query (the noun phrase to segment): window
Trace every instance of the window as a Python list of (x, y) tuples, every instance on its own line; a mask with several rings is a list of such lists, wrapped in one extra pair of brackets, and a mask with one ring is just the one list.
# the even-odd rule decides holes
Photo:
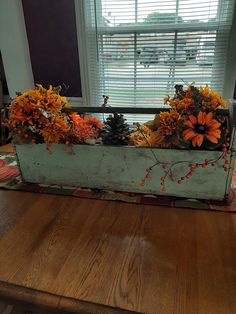
[(153, 107), (162, 106), (162, 99), (168, 94), (173, 94), (174, 84), (189, 84), (194, 82), (198, 85), (208, 84), (222, 94), (224, 87), (224, 76), (227, 58), (227, 50), (234, 9), (234, 0), (85, 0), (84, 4), (86, 39), (86, 45), (87, 66), (91, 105), (101, 105), (101, 94), (109, 95), (111, 106)]

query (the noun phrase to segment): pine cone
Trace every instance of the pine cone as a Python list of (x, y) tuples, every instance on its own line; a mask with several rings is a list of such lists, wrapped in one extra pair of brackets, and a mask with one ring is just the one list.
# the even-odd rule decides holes
[(130, 132), (129, 130), (129, 126), (126, 122), (125, 123), (126, 119), (124, 119), (122, 114), (113, 113), (115, 114), (113, 116), (109, 116), (104, 123), (105, 127), (101, 134), (103, 144), (108, 145), (128, 145), (129, 141)]

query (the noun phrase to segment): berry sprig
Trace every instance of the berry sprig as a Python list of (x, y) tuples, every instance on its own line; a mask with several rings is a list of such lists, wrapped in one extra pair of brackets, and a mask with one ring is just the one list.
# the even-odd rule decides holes
[[(167, 178), (169, 178), (173, 181), (175, 181), (175, 179), (180, 186), (182, 184), (184, 180), (188, 180), (192, 177), (195, 172), (196, 169), (201, 168), (205, 169), (206, 167), (210, 166), (214, 167), (219, 160), (224, 160), (224, 164), (222, 167), (226, 173), (230, 170), (230, 162), (229, 157), (231, 157), (236, 151), (231, 149), (229, 149), (230, 145), (230, 138), (227, 136), (225, 136), (225, 140), (221, 150), (222, 152), (220, 156), (218, 158), (210, 160), (206, 159), (202, 162), (198, 163), (192, 162), (190, 163), (187, 161), (179, 161), (171, 164), (159, 162), (156, 157), (157, 162), (153, 165), (145, 170), (146, 174), (143, 180), (142, 179), (140, 184), (142, 187), (145, 185), (146, 181), (151, 179), (151, 173), (154, 167), (158, 165), (161, 165), (164, 171), (164, 175), (160, 178), (160, 185), (162, 186), (161, 190), (163, 193), (166, 192), (166, 188), (165, 183)], [(175, 166), (179, 164), (183, 164), (184, 163), (189, 163), (189, 168), (189, 169), (185, 175), (181, 177), (176, 179), (175, 176), (172, 171)], [(224, 134), (228, 134), (228, 130), (226, 129), (225, 128), (226, 133)]]
[[(150, 167), (146, 169), (146, 174), (143, 180), (141, 180), (141, 186), (144, 186), (146, 181), (150, 179), (152, 170), (156, 166), (161, 165), (164, 169), (164, 175), (160, 177), (160, 183), (162, 192), (166, 192), (166, 179), (168, 178), (176, 182), (180, 185), (182, 184), (184, 180), (189, 180), (194, 174), (196, 169), (202, 168), (204, 169), (210, 166), (214, 167), (218, 161), (222, 159), (224, 163), (222, 167), (226, 173), (230, 170), (230, 162), (229, 157), (231, 157), (233, 152), (230, 148), (230, 133), (227, 127), (228, 121), (224, 115), (218, 115), (216, 120), (211, 120), (216, 124), (213, 126), (219, 128), (216, 133), (216, 137), (214, 141), (209, 140), (204, 144), (208, 144), (208, 149), (216, 149), (220, 147), (222, 152), (218, 158), (211, 160), (206, 159), (202, 162), (198, 163), (186, 161), (181, 161), (170, 164), (160, 162), (157, 158), (154, 151), (142, 129), (139, 124), (136, 124), (138, 130), (143, 136), (151, 150), (156, 162)], [(183, 163), (188, 163), (189, 167), (187, 173), (181, 177), (177, 178), (173, 174), (172, 170), (176, 165)], [(176, 86), (179, 91), (175, 93), (181, 97), (182, 97), (182, 86)], [(191, 120), (189, 124), (194, 124)], [(221, 124), (220, 129), (218, 121)], [(206, 141), (206, 138), (203, 139)]]

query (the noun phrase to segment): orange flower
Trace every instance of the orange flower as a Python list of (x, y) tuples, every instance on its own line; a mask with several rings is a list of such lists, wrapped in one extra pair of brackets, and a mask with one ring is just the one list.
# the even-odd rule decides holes
[(79, 123), (84, 121), (83, 120), (76, 112), (72, 112), (70, 115), (71, 120), (75, 123)]
[(9, 124), (12, 129), (23, 126), (27, 127), (28, 126), (37, 125), (39, 120), (43, 115), (42, 112), (45, 112), (45, 115), (49, 114), (49, 116), (56, 113), (56, 114), (60, 115), (63, 108), (68, 105), (67, 101), (65, 97), (61, 97), (51, 86), (47, 89), (43, 88), (41, 85), (37, 84), (35, 88), (24, 93), (18, 96), (12, 104), (11, 103), (9, 114)]
[(95, 133), (103, 128), (103, 124), (97, 119), (94, 117), (85, 117), (84, 119), (86, 124), (92, 127)]
[(151, 131), (147, 126), (143, 125), (141, 126), (139, 126), (137, 131), (131, 133), (130, 138), (130, 144), (133, 145), (140, 147), (147, 147), (151, 146), (150, 143), (150, 137), (152, 132)]
[(208, 113), (202, 112), (200, 111), (197, 117), (193, 116), (194, 115), (189, 116), (189, 120), (186, 121), (185, 124), (189, 128), (184, 131), (183, 132), (183, 138), (186, 142), (187, 141), (191, 140), (192, 142), (193, 147), (199, 146), (199, 148), (202, 144), (205, 138), (211, 142), (216, 144), (220, 138), (221, 136), (221, 130), (219, 129), (221, 125), (216, 119), (213, 119), (213, 114), (212, 112)]
[(72, 124), (71, 130), (69, 136), (69, 141), (73, 142), (74, 143), (83, 143), (87, 140), (92, 138), (96, 138), (98, 136), (99, 132), (103, 127), (102, 123), (97, 119), (94, 117), (88, 117), (82, 118), (76, 113), (71, 113), (70, 117), (73, 123)]
[(167, 141), (166, 140), (166, 136), (163, 136), (159, 130), (152, 132), (149, 138), (149, 142), (151, 147), (167, 148), (171, 147), (172, 143)]
[(157, 126), (159, 133), (163, 135), (164, 136), (169, 136), (175, 134), (177, 131), (181, 118), (180, 114), (176, 111), (174, 110), (172, 110), (168, 112), (160, 112), (160, 114), (156, 117), (154, 121)]
[(171, 106), (175, 110), (182, 114), (190, 114), (197, 108), (201, 108), (202, 111), (214, 111), (220, 107), (226, 108), (226, 102), (221, 98), (220, 94), (215, 91), (211, 89), (207, 86), (198, 88), (191, 85), (186, 89), (177, 92), (171, 100), (168, 96), (164, 98), (163, 103)]
[(185, 97), (182, 99), (175, 98), (171, 100), (170, 101), (170, 106), (175, 110), (181, 113), (186, 113), (191, 112), (195, 105), (194, 99)]
[(204, 86), (206, 87), (202, 87), (199, 89), (200, 97), (201, 95), (202, 107), (201, 105), (202, 110), (211, 110), (215, 111), (217, 108), (222, 107), (226, 108), (226, 102), (221, 98), (220, 94), (219, 94), (208, 87), (208, 85)]
[(69, 126), (66, 120), (61, 117), (57, 115), (56, 115), (52, 117), (51, 118), (50, 120), (46, 122), (44, 127), (40, 132), (42, 135), (46, 144), (56, 144), (60, 142), (62, 140), (69, 130)]

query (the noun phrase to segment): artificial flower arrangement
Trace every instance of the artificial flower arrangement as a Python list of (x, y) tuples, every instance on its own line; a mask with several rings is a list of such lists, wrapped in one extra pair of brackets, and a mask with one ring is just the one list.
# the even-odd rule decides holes
[(130, 139), (132, 144), (136, 146), (170, 148), (196, 148), (200, 147), (206, 149), (215, 149), (224, 143), (226, 127), (226, 121), (224, 116), (218, 114), (216, 110), (222, 108), (226, 108), (226, 103), (222, 100), (220, 95), (212, 90), (207, 86), (199, 88), (192, 85), (184, 90), (182, 85), (176, 85), (176, 92), (173, 98), (167, 96), (164, 100), (164, 104), (168, 104), (171, 109), (156, 116), (154, 120), (148, 122), (142, 126), (138, 125), (137, 131), (133, 132)]
[(229, 171), (230, 162), (228, 158), (234, 152), (229, 151), (230, 142), (228, 122), (225, 115), (221, 114), (218, 109), (222, 109), (226, 108), (226, 103), (217, 92), (213, 91), (207, 86), (198, 88), (193, 85), (189, 85), (185, 90), (182, 85), (175, 85), (176, 91), (174, 97), (167, 96), (164, 100), (164, 104), (170, 105), (170, 111), (161, 112), (151, 121), (149, 121), (143, 125), (137, 125), (137, 130), (132, 133), (130, 137), (130, 142), (134, 145), (140, 147), (148, 147), (194, 149), (198, 149), (213, 150), (220, 149), (222, 152), (219, 158), (215, 160), (204, 160), (200, 163), (188, 163), (189, 170), (183, 176), (176, 178), (174, 172), (175, 166), (181, 163), (186, 163), (186, 161), (178, 162), (170, 164), (164, 162), (160, 162), (154, 151), (153, 152), (156, 162), (145, 170), (146, 174), (144, 178), (141, 182), (141, 186), (144, 186), (146, 180), (151, 179), (151, 175), (152, 171), (155, 166), (162, 166), (164, 173), (160, 180), (162, 187), (162, 191), (166, 192), (165, 183), (167, 178), (180, 184), (185, 180), (189, 180), (197, 168), (205, 168), (208, 166), (215, 166), (220, 159), (224, 160), (223, 171)]
[(9, 117), (6, 123), (16, 144), (31, 142), (34, 143), (46, 143), (49, 153), (51, 153), (49, 147), (54, 144), (62, 143), (70, 145), (74, 144), (83, 143), (90, 140), (94, 141), (103, 127), (102, 123), (94, 117), (81, 117), (76, 113), (71, 111), (66, 97), (60, 96), (58, 88), (54, 88), (50, 85), (48, 89), (43, 88), (41, 85), (37, 84), (35, 88), (23, 94), (19, 93), (15, 100), (11, 104), (9, 108)]
[[(161, 112), (152, 120), (142, 125), (136, 123), (136, 129), (132, 133), (123, 116), (117, 113), (109, 117), (102, 123), (94, 117), (88, 116), (81, 116), (71, 110), (66, 97), (60, 96), (59, 89), (51, 86), (47, 89), (37, 84), (35, 89), (18, 95), (9, 108), (9, 117), (6, 123), (10, 130), (16, 144), (27, 143), (45, 143), (49, 154), (51, 154), (50, 146), (54, 144), (64, 144), (71, 148), (76, 144), (130, 145), (139, 147), (162, 148), (221, 150), (223, 154), (216, 160), (205, 160), (200, 163), (188, 163), (189, 171), (180, 178), (175, 178), (174, 169), (178, 163), (169, 164), (158, 160), (158, 155), (153, 151), (156, 162), (145, 169), (146, 174), (140, 185), (145, 185), (146, 180), (151, 179), (151, 173), (154, 167), (159, 166), (163, 167), (164, 175), (159, 179), (164, 193), (166, 189), (165, 184), (167, 178), (180, 184), (192, 176), (197, 167), (214, 166), (219, 159), (224, 159), (224, 170), (229, 171), (229, 155), (233, 152), (229, 151), (230, 142), (228, 120), (218, 109), (226, 108), (226, 104), (218, 93), (212, 90), (207, 86), (199, 88), (191, 85), (184, 89), (182, 85), (176, 85), (174, 97), (166, 96), (163, 103), (169, 106), (170, 110)], [(109, 98), (104, 95), (104, 107)], [(72, 148), (68, 153), (73, 155)]]

